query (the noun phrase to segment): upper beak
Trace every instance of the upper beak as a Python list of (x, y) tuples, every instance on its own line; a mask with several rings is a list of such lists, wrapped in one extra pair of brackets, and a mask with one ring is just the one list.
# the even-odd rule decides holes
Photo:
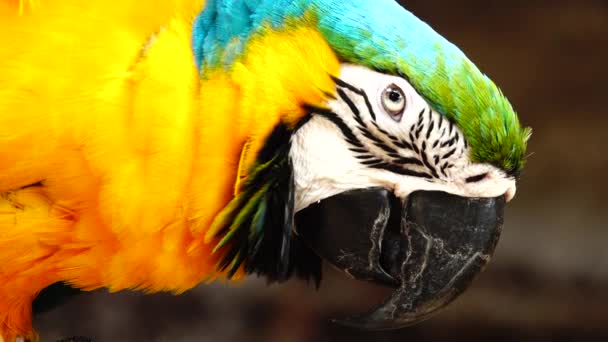
[(357, 279), (373, 281), (395, 287), (395, 292), (378, 307), (365, 314), (337, 321), (347, 325), (372, 330), (396, 329), (417, 323), (430, 317), (433, 313), (447, 305), (466, 289), (473, 279), (489, 261), (497, 243), (501, 230), (505, 205), (505, 196), (493, 198), (465, 198), (442, 192), (415, 192), (403, 203), (382, 187), (346, 192), (324, 200), (301, 211), (296, 216), (297, 232), (315, 252), (338, 268)]

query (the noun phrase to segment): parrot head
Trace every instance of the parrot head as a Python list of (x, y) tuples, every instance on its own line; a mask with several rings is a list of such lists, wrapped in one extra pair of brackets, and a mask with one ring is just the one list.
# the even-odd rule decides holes
[(210, 0), (195, 22), (193, 40), (195, 56), (203, 78), (213, 79), (221, 71), (237, 84), (241, 100), (236, 108), (252, 117), (250, 139), (244, 144), (234, 199), (216, 217), (206, 237), (216, 243), (214, 251), (219, 254), (218, 268), (230, 277), (242, 271), (266, 276), (271, 282), (285, 280), (294, 274), (319, 281), (322, 258), (356, 279), (372, 281), (397, 288), (384, 303), (366, 314), (342, 320), (344, 324), (371, 329), (391, 329), (413, 324), (425, 319), (457, 297), (490, 260), (501, 230), (505, 205), (515, 195), (516, 180), (524, 165), (526, 146), (530, 131), (521, 127), (513, 108), (494, 83), (457, 48), (393, 0), (366, 1), (308, 0), (252, 0), (232, 1)]

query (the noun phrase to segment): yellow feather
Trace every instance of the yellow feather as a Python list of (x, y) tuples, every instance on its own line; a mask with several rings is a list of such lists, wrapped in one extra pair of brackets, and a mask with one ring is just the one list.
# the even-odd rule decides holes
[[(239, 181), (245, 178), (265, 140), (277, 123), (282, 122), (292, 127), (301, 119), (304, 113), (302, 108), (305, 104), (322, 106), (327, 95), (334, 92), (334, 84), (330, 76), (338, 76), (339, 63), (333, 52), (316, 30), (306, 25), (302, 26), (290, 25), (284, 30), (274, 31), (269, 28), (253, 37), (241, 62), (236, 64), (232, 72), (232, 77), (243, 93), (238, 113), (249, 120), (244, 125), (248, 145), (239, 167)], [(235, 186), (238, 193), (239, 184)]]
[(284, 30), (267, 29), (255, 36), (232, 71), (209, 70), (201, 80), (191, 49), (191, 22), (201, 7), (200, 1), (160, 1), (149, 7), (133, 0), (117, 2), (100, 1), (50, 0), (39, 3), (35, 10), (19, 14), (13, 1), (0, 0), (0, 335), (7, 339), (19, 334), (33, 336), (28, 307), (38, 291), (56, 281), (66, 281), (85, 290), (106, 287), (113, 291), (130, 288), (181, 293), (203, 281), (223, 276), (214, 270), (219, 256), (211, 253), (216, 241), (204, 237), (216, 214), (233, 198), (239, 174), (245, 178), (268, 134), (280, 121), (292, 127), (303, 117), (302, 104), (321, 105), (334, 88), (330, 75), (337, 75), (339, 62), (318, 32), (306, 25), (290, 25)]

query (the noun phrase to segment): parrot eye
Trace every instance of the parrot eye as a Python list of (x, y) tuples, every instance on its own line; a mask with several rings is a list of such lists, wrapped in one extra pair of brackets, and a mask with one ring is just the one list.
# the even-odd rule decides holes
[(383, 91), (381, 99), (382, 104), (384, 109), (391, 117), (391, 118), (397, 122), (400, 122), (404, 112), (406, 105), (406, 100), (405, 95), (402, 89), (394, 84), (392, 84)]

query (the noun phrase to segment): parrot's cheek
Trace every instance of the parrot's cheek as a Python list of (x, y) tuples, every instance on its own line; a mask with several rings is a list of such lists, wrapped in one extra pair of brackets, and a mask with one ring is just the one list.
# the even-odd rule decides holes
[(337, 321), (350, 326), (373, 330), (394, 329), (414, 324), (430, 317), (433, 313), (447, 305), (466, 289), (473, 279), (489, 261), (497, 243), (501, 231), (506, 200), (504, 196), (493, 198), (466, 198), (442, 192), (429, 192), (423, 191), (412, 193), (403, 204), (388, 191), (380, 187), (346, 192), (324, 200), (303, 210), (296, 215), (297, 232), (315, 252), (338, 268), (356, 279), (367, 280), (395, 287), (395, 292), (380, 306), (363, 315)]

